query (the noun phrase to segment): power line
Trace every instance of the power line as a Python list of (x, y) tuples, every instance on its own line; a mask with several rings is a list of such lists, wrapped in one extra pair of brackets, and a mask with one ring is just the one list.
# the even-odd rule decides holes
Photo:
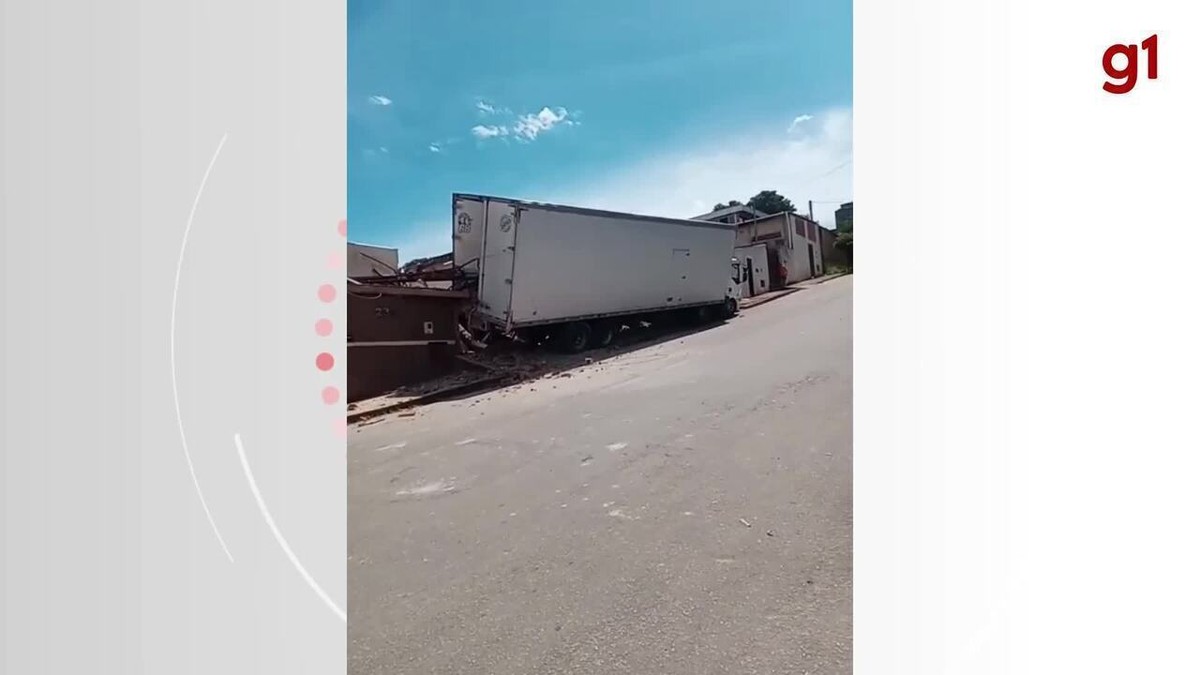
[(826, 171), (807, 180), (799, 184), (801, 186), (807, 185), (821, 178), (828, 176), (852, 163), (854, 159), (850, 158)]

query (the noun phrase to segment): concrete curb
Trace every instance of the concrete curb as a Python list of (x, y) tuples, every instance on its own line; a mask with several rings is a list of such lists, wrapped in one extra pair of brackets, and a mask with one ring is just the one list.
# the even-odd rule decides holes
[(368, 410), (352, 412), (347, 415), (347, 425), (354, 424), (376, 417), (392, 413), (401, 410), (419, 407), (448, 397), (466, 394), (504, 382), (513, 376), (507, 375), (494, 375), (476, 381), (448, 387), (392, 404)]
[(840, 273), (838, 274), (832, 274), (819, 277), (814, 280), (806, 280), (785, 288), (778, 291), (770, 291), (775, 294), (760, 301), (755, 301), (752, 297), (748, 303), (740, 306), (739, 311), (749, 310), (807, 288), (814, 287), (835, 279), (850, 275), (852, 273)]
[(757, 301), (753, 298), (745, 304), (739, 307), (739, 312), (744, 311), (751, 310), (768, 303), (790, 295), (801, 290), (801, 288), (790, 287), (779, 291), (773, 291), (774, 295)]
[(818, 278), (818, 280), (812, 283), (813, 286), (822, 284), (832, 280), (846, 276), (852, 275), (852, 272), (845, 272), (841, 273), (833, 274), (823, 276)]

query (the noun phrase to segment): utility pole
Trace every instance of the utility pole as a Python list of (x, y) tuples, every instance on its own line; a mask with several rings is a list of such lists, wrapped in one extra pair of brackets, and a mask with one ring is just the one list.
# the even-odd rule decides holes
[(815, 222), (813, 216), (813, 201), (809, 199), (808, 204), (808, 210), (809, 220)]

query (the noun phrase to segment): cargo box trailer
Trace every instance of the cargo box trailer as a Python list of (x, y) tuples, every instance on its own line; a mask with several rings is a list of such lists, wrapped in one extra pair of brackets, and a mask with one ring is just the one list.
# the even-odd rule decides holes
[(736, 314), (742, 285), (741, 264), (733, 257), (736, 225), (635, 215), (493, 197), (454, 195), (454, 259), (457, 268), (474, 277), (475, 315), (480, 326), (523, 337), (550, 336), (567, 352), (609, 344), (622, 323), (688, 314), (699, 322), (731, 317)]

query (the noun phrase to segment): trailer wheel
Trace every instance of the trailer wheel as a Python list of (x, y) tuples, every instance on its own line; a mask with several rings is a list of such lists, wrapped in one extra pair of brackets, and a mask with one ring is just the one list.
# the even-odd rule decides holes
[(588, 346), (591, 336), (591, 330), (587, 323), (579, 322), (574, 322), (562, 326), (558, 332), (558, 345), (562, 351), (573, 354), (584, 351)]
[(595, 348), (604, 348), (610, 346), (614, 341), (617, 331), (617, 327), (614, 323), (606, 321), (594, 322), (591, 327), (590, 345)]
[(731, 319), (738, 314), (739, 307), (737, 299), (730, 297), (725, 300), (723, 307), (723, 314), (725, 319)]

